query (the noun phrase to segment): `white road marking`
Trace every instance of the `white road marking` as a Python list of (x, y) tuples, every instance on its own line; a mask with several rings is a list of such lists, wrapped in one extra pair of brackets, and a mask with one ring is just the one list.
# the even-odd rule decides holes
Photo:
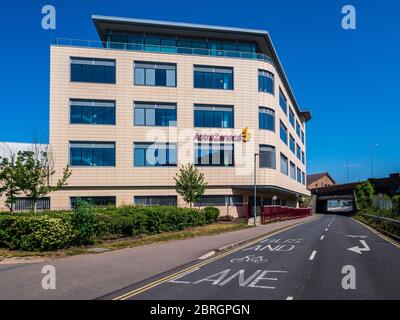
[(360, 240), (360, 241), (363, 246), (364, 247), (361, 247), (357, 246), (346, 249), (354, 252), (355, 252), (359, 254), (362, 254), (363, 251), (370, 251), (370, 249), (365, 240)]
[(291, 296), (287, 297), (286, 301), (287, 300), (293, 300), (293, 298), (294, 297)]
[(309, 260), (314, 260), (315, 256), (317, 252), (318, 251), (314, 250), (309, 258)]
[(329, 226), (332, 224), (336, 217), (336, 215), (334, 215), (334, 216), (331, 221), (330, 220)]
[(194, 269), (182, 274), (177, 277), (174, 278), (167, 282), (181, 284), (189, 284), (192, 282), (186, 281), (181, 281), (177, 280), (180, 279), (194, 272), (199, 270), (200, 268), (198, 267)]
[(198, 258), (198, 260), (204, 260), (212, 256), (217, 252), (213, 251), (210, 251), (212, 252), (209, 252), (206, 254)]
[(365, 235), (346, 235), (347, 237), (354, 238), (358, 238), (365, 239), (369, 236)]
[(328, 231), (328, 227), (327, 229), (326, 227), (325, 232)]
[(324, 239), (324, 235), (322, 236), (321, 236), (320, 240), (323, 240)]

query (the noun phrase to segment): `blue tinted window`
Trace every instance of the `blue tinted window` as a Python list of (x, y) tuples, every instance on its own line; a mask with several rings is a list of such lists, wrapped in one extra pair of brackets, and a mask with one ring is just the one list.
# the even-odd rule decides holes
[(70, 124), (84, 124), (111, 125), (115, 125), (115, 102), (111, 101), (89, 100), (70, 100)]
[(299, 160), (301, 160), (301, 150), (299, 145), (297, 143), (296, 146), (296, 155)]
[(305, 142), (305, 136), (303, 131), (301, 131), (301, 140), (304, 145)]
[(262, 129), (268, 130), (275, 131), (275, 113), (272, 109), (261, 107), (259, 109), (259, 128)]
[(198, 66), (194, 66), (194, 88), (222, 89), (225, 90), (233, 90), (233, 69), (231, 68), (216, 67)]
[(285, 114), (287, 114), (287, 100), (285, 96), (284, 95), (280, 89), (279, 96), (279, 103), (281, 107)]
[(281, 122), (280, 123), (280, 137), (282, 141), (286, 144), (288, 144), (288, 135), (286, 126)]
[(197, 143), (199, 144), (195, 144), (195, 166), (215, 166), (234, 167), (234, 144), (203, 144)]
[(105, 142), (70, 142), (70, 166), (115, 166), (115, 143)]
[(233, 108), (226, 106), (202, 105), (194, 105), (194, 126), (197, 127), (220, 128), (233, 128), (234, 126)]
[(134, 67), (134, 81), (135, 85), (157, 86), (176, 87), (176, 64), (168, 64), (148, 62), (135, 62)]
[(99, 83), (116, 83), (116, 75), (115, 60), (98, 59), (90, 58), (71, 58), (70, 62), (71, 64), (71, 81)]
[(290, 149), (295, 155), (295, 140), (292, 136), (291, 134), (290, 136), (290, 140), (289, 138), (290, 142)]
[(288, 158), (284, 155), (281, 153), (280, 158), (280, 169), (281, 173), (286, 174), (284, 175), (289, 175), (288, 168)]
[(302, 173), (300, 169), (298, 167), (297, 170), (297, 180), (300, 184), (302, 181)]
[(177, 112), (175, 104), (159, 103), (149, 103), (139, 102), (135, 103), (134, 112), (134, 117), (135, 125), (156, 126), (176, 126), (177, 120)]
[(296, 120), (296, 133), (299, 138), (301, 136), (301, 132), (300, 125)]
[(289, 108), (289, 120), (293, 128), (295, 127), (295, 117), (293, 112), (291, 108)]
[(260, 145), (259, 148), (259, 164), (260, 168), (270, 168), (275, 169), (276, 167), (276, 152), (275, 147), (267, 145)]
[(263, 70), (259, 70), (258, 73), (259, 92), (264, 92), (272, 94), (274, 94), (274, 75), (271, 73), (267, 71)]
[(176, 166), (177, 160), (176, 151), (176, 144), (170, 143), (134, 143), (134, 166)]

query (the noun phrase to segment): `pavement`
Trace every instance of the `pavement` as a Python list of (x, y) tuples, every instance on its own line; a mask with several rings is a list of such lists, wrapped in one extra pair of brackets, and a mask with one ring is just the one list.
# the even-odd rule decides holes
[(173, 300), (177, 299), (190, 300), (212, 300), (216, 299), (233, 300), (257, 299), (262, 300), (323, 300), (342, 299), (346, 300), (361, 299), (373, 300), (380, 299), (400, 299), (400, 245), (386, 238), (350, 217), (337, 215), (325, 215), (319, 218), (269, 235), (265, 237), (210, 257), (204, 260), (189, 264), (139, 283), (135, 283), (123, 289), (104, 296), (103, 299), (135, 300)]
[[(23, 299), (40, 299), (44, 300), (61, 299), (96, 299), (102, 297), (110, 297), (131, 287), (158, 277), (164, 274), (172, 273), (179, 268), (201, 261), (207, 262), (229, 252), (224, 251), (229, 249), (234, 250), (250, 239), (265, 237), (269, 234), (278, 230), (317, 219), (320, 215), (313, 216), (295, 220), (286, 221), (235, 231), (209, 236), (203, 236), (182, 240), (159, 243), (133, 248), (97, 254), (86, 255), (47, 261), (40, 260), (23, 263), (12, 260), (3, 261), (0, 265), (0, 299), (18, 300)], [(42, 285), (42, 279), (47, 275), (42, 273), (43, 267), (49, 265), (54, 266), (56, 274), (56, 290), (43, 290)], [(199, 260), (200, 256), (204, 260)]]

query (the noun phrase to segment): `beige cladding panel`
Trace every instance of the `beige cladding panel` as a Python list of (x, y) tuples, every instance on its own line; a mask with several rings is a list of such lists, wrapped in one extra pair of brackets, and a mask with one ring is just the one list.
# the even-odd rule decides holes
[[(166, 54), (52, 46), (51, 51), (50, 124), (50, 143), (54, 157), (55, 168), (58, 175), (69, 161), (69, 141), (112, 141), (116, 143), (116, 166), (112, 168), (73, 168), (73, 173), (69, 181), (69, 186), (121, 186), (173, 186), (173, 177), (179, 168), (138, 168), (133, 166), (133, 142), (162, 141), (178, 142), (178, 164), (194, 161), (193, 150), (194, 132), (205, 134), (217, 133), (224, 134), (239, 134), (244, 127), (250, 127), (252, 136), (248, 146), (241, 143), (235, 143), (235, 163), (241, 158), (239, 153), (243, 147), (248, 149), (243, 158), (247, 159), (247, 174), (237, 168), (209, 167), (200, 168), (205, 174), (209, 185), (219, 185), (224, 186), (253, 184), (253, 153), (258, 151), (258, 144), (275, 145), (277, 170), (257, 168), (257, 183), (276, 186), (304, 194), (309, 194), (305, 186), (280, 173), (280, 151), (284, 154), (306, 174), (305, 167), (279, 138), (279, 124), (280, 118), (305, 153), (305, 148), (279, 106), (279, 87), (286, 92), (274, 67), (269, 63), (253, 60)], [(72, 98), (116, 100), (116, 126), (73, 125), (69, 124), (69, 101)], [(70, 57), (84, 57), (116, 59), (117, 84), (70, 83)], [(177, 115), (178, 123), (176, 128), (133, 126), (133, 101), (172, 102), (177, 104)], [(135, 86), (133, 79), (134, 61), (168, 62), (177, 64), (177, 88)], [(193, 107), (195, 103), (234, 105), (234, 129), (221, 129), (193, 128)], [(234, 91), (221, 90), (193, 89), (193, 64), (234, 67)], [(275, 110), (275, 133), (258, 129), (258, 106), (266, 106)], [(268, 70), (275, 75), (275, 95), (258, 92), (258, 69)]]

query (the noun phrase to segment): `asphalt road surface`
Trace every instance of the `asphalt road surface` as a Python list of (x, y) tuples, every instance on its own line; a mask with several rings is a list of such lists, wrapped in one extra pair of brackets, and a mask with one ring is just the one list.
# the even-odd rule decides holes
[(400, 246), (385, 239), (358, 222), (349, 217), (337, 215), (325, 215), (320, 218), (271, 235), (266, 238), (228, 252), (190, 264), (115, 292), (100, 298), (105, 299), (171, 300), (178, 299), (212, 300), (217, 299), (238, 300), (255, 299), (268, 300), (272, 299), (287, 300), (322, 299), (400, 299)]

